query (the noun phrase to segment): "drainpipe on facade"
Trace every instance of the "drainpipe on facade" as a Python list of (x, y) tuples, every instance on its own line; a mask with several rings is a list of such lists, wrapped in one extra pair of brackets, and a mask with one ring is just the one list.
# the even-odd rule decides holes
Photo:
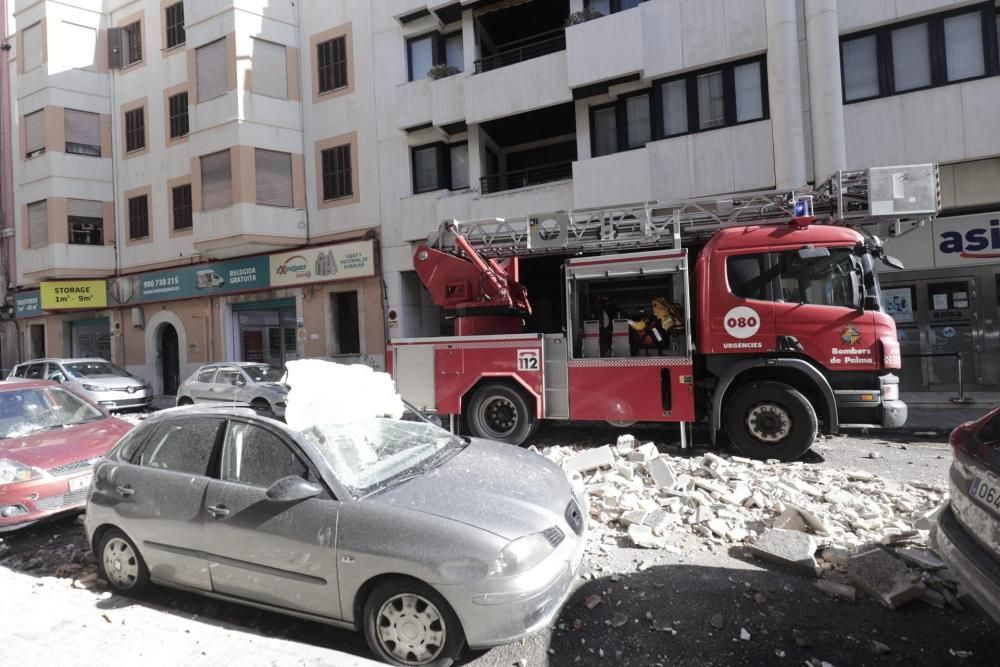
[(812, 133), (814, 180), (819, 182), (847, 167), (842, 88), (837, 0), (805, 0), (804, 4)]
[[(8, 34), (8, 10), (6, 0), (0, 0), (0, 305), (5, 306), (10, 302), (12, 319), (11, 323), (16, 341), (14, 363), (22, 360), (22, 340), (18, 322), (13, 317), (16, 313), (16, 238), (14, 226), (11, 98), (10, 79), (10, 45), (7, 40)], [(6, 334), (9, 329), (6, 325), (0, 333), (6, 344), (10, 339)], [(2, 353), (6, 358), (10, 358), (8, 346), (4, 344)], [(0, 358), (0, 367), (5, 367), (4, 358)]]
[(796, 0), (765, 0), (765, 9), (767, 32), (767, 59), (768, 83), (774, 152), (775, 184), (778, 189), (796, 188), (806, 185), (804, 128), (797, 18), (796, 11)]

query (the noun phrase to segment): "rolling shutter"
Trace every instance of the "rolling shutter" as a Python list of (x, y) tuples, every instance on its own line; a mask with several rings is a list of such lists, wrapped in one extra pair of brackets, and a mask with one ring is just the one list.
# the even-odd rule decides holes
[(103, 219), (103, 205), (101, 201), (76, 199), (68, 199), (68, 216), (73, 217), (94, 218)]
[(230, 150), (200, 157), (202, 188), (202, 210), (208, 210), (232, 205), (231, 161)]
[(24, 30), (22, 36), (22, 41), (24, 68), (25, 73), (41, 65), (43, 60), (43, 51), (42, 30), (40, 22)]
[(287, 99), (288, 94), (286, 60), (286, 46), (259, 39), (254, 39), (252, 59), (252, 92), (258, 94), (281, 99)]
[(40, 248), (48, 245), (48, 232), (47, 203), (45, 200), (28, 205), (28, 244), (29, 248)]
[(44, 122), (43, 111), (39, 111), (25, 116), (25, 151), (26, 157), (45, 148), (44, 135)]
[(289, 207), (293, 207), (292, 180), (292, 163), (290, 154), (267, 150), (255, 149), (256, 197), (257, 204)]
[(99, 148), (101, 144), (100, 115), (96, 113), (65, 109), (65, 137), (67, 144), (71, 143), (83, 146), (90, 146)]
[(224, 38), (197, 49), (196, 54), (198, 101), (202, 102), (225, 94), (227, 89), (227, 71), (226, 42)]

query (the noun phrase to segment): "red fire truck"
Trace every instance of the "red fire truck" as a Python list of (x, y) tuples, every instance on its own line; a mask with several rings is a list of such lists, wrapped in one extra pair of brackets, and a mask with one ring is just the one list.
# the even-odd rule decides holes
[[(748, 456), (793, 460), (807, 451), (819, 431), (832, 434), (845, 427), (891, 427), (903, 425), (908, 411), (898, 392), (899, 347), (893, 319), (881, 309), (876, 263), (900, 267), (869, 228), (886, 223), (895, 234), (936, 216), (940, 206), (937, 167), (929, 164), (844, 171), (814, 189), (741, 194), (730, 198), (641, 204), (504, 219), (446, 222), (414, 255), (415, 268), (434, 301), (454, 323), (454, 336), (390, 340), (387, 361), (402, 396), (423, 411), (446, 417), (454, 429), (462, 418), (472, 435), (523, 444), (541, 420), (603, 420), (623, 427), (635, 422), (681, 422), (681, 446), (688, 446), (690, 423), (704, 421), (713, 444), (722, 434)], [(520, 280), (519, 259), (552, 254), (564, 256), (562, 276), (561, 332), (525, 332), (533, 307)]]

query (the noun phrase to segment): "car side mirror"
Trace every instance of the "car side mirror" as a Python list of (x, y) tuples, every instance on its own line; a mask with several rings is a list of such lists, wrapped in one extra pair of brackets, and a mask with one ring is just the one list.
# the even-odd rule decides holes
[(52, 381), (56, 382), (61, 383), (65, 381), (65, 379), (64, 375), (60, 373), (55, 373), (51, 378)]
[(864, 310), (872, 311), (876, 311), (880, 309), (880, 305), (879, 301), (877, 297), (873, 295), (868, 295), (864, 297), (864, 302), (863, 304)]
[(268, 500), (276, 502), (295, 502), (314, 497), (322, 493), (322, 488), (296, 475), (292, 475), (280, 479), (273, 483), (266, 491), (266, 496)]

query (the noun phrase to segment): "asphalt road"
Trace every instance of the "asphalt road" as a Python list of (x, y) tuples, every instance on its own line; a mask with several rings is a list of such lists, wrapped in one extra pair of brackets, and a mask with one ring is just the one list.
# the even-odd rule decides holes
[[(595, 577), (581, 582), (552, 627), (516, 644), (466, 656), (466, 663), (477, 667), (517, 665), (801, 665), (810, 658), (836, 665), (951, 665), (996, 664), (1000, 655), (1000, 634), (995, 626), (973, 611), (939, 610), (917, 601), (890, 612), (863, 595), (855, 604), (836, 601), (816, 591), (811, 580), (749, 558), (744, 547), (723, 548), (706, 544), (691, 534), (678, 535), (679, 553), (628, 548), (623, 542), (608, 546), (603, 558), (585, 560), (585, 569)], [(252, 636), (277, 637), (308, 645), (302, 649), (326, 648), (371, 658), (361, 635), (318, 624), (160, 588), (140, 601), (116, 597), (101, 600), (96, 592), (80, 590), (77, 604), (112, 609), (127, 621), (130, 609), (153, 610), (188, 623), (222, 625), (239, 631), (236, 642)], [(865, 437), (837, 437), (821, 441), (806, 458), (808, 465), (865, 469), (891, 479), (942, 482), (950, 460), (950, 451), (942, 436), (937, 439)], [(91, 557), (76, 519), (70, 518), (2, 535), (0, 566), (34, 577), (74, 577), (88, 570)], [(611, 443), (620, 432), (610, 427), (550, 426), (537, 433), (536, 446)], [(82, 653), (80, 665), (90, 663), (115, 627), (93, 626), (93, 644)], [(670, 432), (638, 425), (629, 429), (640, 441), (674, 442)], [(9, 627), (4, 608), (17, 615), (6, 599), (0, 607), (0, 622)], [(597, 593), (603, 601), (589, 610), (583, 601)], [(875, 655), (873, 641), (888, 645), (890, 653)], [(18, 663), (32, 665), (30, 656), (18, 655)], [(330, 664), (337, 664), (337, 654), (331, 653)], [(750, 635), (741, 640), (741, 629)]]

